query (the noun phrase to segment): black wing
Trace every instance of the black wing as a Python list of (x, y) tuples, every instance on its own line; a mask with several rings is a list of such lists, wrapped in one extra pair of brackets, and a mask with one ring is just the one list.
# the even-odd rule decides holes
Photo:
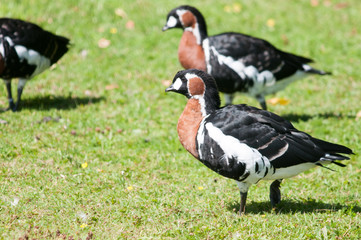
[(352, 150), (343, 146), (316, 139), (305, 133), (297, 130), (293, 126), (290, 122), (273, 113), (245, 105), (234, 105), (225, 107), (208, 116), (206, 122), (210, 122), (216, 127), (220, 129), (226, 135), (230, 135), (236, 138), (241, 142), (246, 144), (250, 147), (258, 150), (262, 155), (267, 157), (275, 168), (282, 168), (308, 162), (317, 162), (321, 160), (328, 160), (332, 162), (335, 160), (344, 160), (348, 158), (339, 153), (352, 154)]
[(51, 64), (56, 62), (68, 51), (69, 39), (61, 36), (56, 35), (44, 30), (38, 26), (32, 23), (26, 22), (18, 19), (2, 18), (0, 20), (0, 40), (3, 41), (6, 37), (10, 38), (14, 45), (21, 45), (29, 49), (32, 49), (38, 52), (42, 55), (50, 59)]
[(209, 37), (209, 41), (210, 45), (214, 46), (217, 52), (225, 56), (229, 56), (236, 60), (240, 61), (247, 66), (252, 65), (260, 72), (265, 70), (269, 70), (274, 74), (276, 79), (282, 79), (293, 74), (298, 70), (304, 70), (302, 65), (313, 61), (311, 59), (280, 51), (268, 42), (264, 40), (247, 35), (237, 33), (229, 32)]

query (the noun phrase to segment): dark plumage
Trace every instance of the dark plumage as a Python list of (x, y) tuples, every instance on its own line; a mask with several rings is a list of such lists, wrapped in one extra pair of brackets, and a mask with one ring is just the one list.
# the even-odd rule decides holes
[(315, 74), (324, 75), (329, 73), (315, 69), (308, 65), (312, 60), (307, 58), (284, 52), (276, 48), (266, 41), (261, 39), (239, 33), (229, 32), (208, 37), (206, 24), (202, 15), (196, 8), (186, 5), (177, 7), (169, 12), (166, 25), (163, 27), (163, 31), (172, 28), (180, 28), (184, 30), (178, 50), (179, 61), (185, 69), (196, 68), (207, 72), (215, 78), (219, 91), (225, 93), (226, 99), (226, 104), (232, 104), (233, 94), (237, 92), (242, 92), (256, 98), (259, 102), (264, 110), (267, 108), (265, 100), (265, 96), (276, 92), (284, 88), (290, 83), (309, 74)]
[(241, 197), (240, 213), (244, 213), (248, 189), (251, 185), (256, 183), (260, 180), (274, 180), (270, 188), (270, 199), (273, 206), (280, 202), (281, 197), (279, 187), (282, 179), (291, 177), (316, 166), (321, 166), (332, 163), (341, 166), (345, 166), (337, 161), (350, 159), (342, 154), (353, 154), (352, 150), (344, 146), (317, 139), (297, 129), (288, 121), (273, 113), (245, 105), (229, 105), (220, 109), (220, 101), (215, 81), (212, 76), (202, 71), (194, 69), (180, 71), (176, 74), (170, 87), (165, 91), (173, 91), (184, 95), (188, 98), (188, 102), (178, 122), (177, 130), (182, 145), (195, 157), (212, 170), (228, 178), (235, 179), (240, 189)]
[[(8, 94), (9, 104), (9, 109), (15, 111), (17, 110), (21, 100), (21, 95), (27, 80), (42, 72), (56, 62), (68, 51), (69, 39), (56, 35), (44, 30), (35, 24), (17, 19), (4, 18), (0, 18), (0, 76), (5, 82)], [(11, 78), (19, 78), (17, 101), (15, 105), (12, 97), (11, 86)]]

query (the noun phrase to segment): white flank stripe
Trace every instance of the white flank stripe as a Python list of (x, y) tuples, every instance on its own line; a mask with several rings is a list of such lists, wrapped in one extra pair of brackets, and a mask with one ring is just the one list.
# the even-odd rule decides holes
[(238, 162), (242, 162), (244, 163), (253, 165), (254, 161), (258, 161), (262, 156), (257, 150), (252, 148), (241, 142), (237, 139), (231, 136), (224, 135), (222, 131), (211, 123), (207, 123), (205, 126), (208, 131), (209, 135), (221, 148), (224, 152), (227, 158), (237, 157)]
[(260, 72), (253, 66), (248, 66), (246, 67), (241, 60), (236, 60), (229, 56), (225, 56), (220, 54), (219, 53), (212, 45), (211, 49), (213, 52), (217, 57), (219, 64), (224, 65), (226, 65), (233, 70), (243, 79), (247, 78), (252, 79), (254, 80), (256, 89), (258, 88), (257, 85), (261, 87), (265, 85), (270, 86), (275, 84), (275, 79), (272, 73), (273, 72), (271, 72), (267, 70)]
[(211, 48), (211, 49), (213, 52), (217, 57), (219, 64), (223, 65), (223, 64), (234, 70), (241, 78), (245, 78), (245, 74), (243, 73), (245, 66), (241, 61), (236, 61), (231, 57), (229, 56), (227, 57), (218, 53), (218, 52), (213, 45)]
[(255, 87), (251, 88), (248, 94), (254, 97), (260, 94), (265, 95), (272, 94), (278, 91), (283, 89), (291, 83), (306, 76), (307, 74), (306, 72), (299, 70), (296, 73), (290, 76), (279, 81), (267, 82), (266, 80), (266, 86), (265, 84), (264, 86), (262, 82), (258, 82), (253, 86)]
[(4, 46), (2, 42), (0, 45), (0, 52), (1, 56), (4, 56), (5, 52)]
[(27, 48), (21, 45), (17, 45), (16, 44), (15, 49), (21, 61), (25, 60), (31, 65), (35, 65), (36, 67), (35, 71), (33, 73), (30, 77), (32, 77), (42, 72), (46, 69), (50, 67), (51, 64), (49, 59), (39, 54), (38, 52), (31, 49), (27, 49)]
[(4, 40), (8, 42), (10, 46), (14, 46), (14, 44), (11, 38), (7, 36), (8, 37), (3, 38), (6, 39)]
[[(259, 95), (266, 95), (271, 94), (283, 89), (288, 85), (296, 80), (303, 78), (307, 73), (303, 71), (299, 70), (294, 74), (287, 78), (277, 82), (272, 72), (267, 70), (260, 72), (253, 66), (245, 66), (241, 60), (236, 60), (229, 56), (225, 56), (221, 54), (216, 50), (214, 46), (209, 47), (209, 43), (208, 39), (203, 42), (203, 47), (205, 51), (205, 54), (207, 66), (207, 73), (211, 74), (212, 69), (210, 65), (210, 50), (214, 53), (218, 60), (219, 64), (227, 66), (236, 72), (242, 79), (248, 78), (254, 80), (254, 86), (248, 90), (248, 95), (255, 97)], [(303, 67), (306, 71), (312, 68), (304, 63)], [(274, 71), (278, 72), (282, 66), (282, 64)]]
[(7, 41), (10, 46), (13, 46), (14, 45), (13, 42), (10, 37), (6, 36), (8, 37), (4, 37), (2, 42), (0, 45), (0, 52), (3, 57), (5, 57), (5, 49), (4, 44), (3, 42), (6, 41)]
[[(230, 158), (236, 158), (238, 163), (245, 164), (245, 172), (251, 173), (246, 180), (249, 183), (257, 183), (260, 179), (264, 178), (266, 173), (267, 173), (266, 177), (272, 177), (273, 172), (273, 168), (269, 160), (264, 156), (256, 149), (250, 147), (244, 143), (242, 143), (237, 139), (231, 136), (225, 135), (220, 129), (216, 127), (211, 123), (206, 123), (205, 127), (208, 131), (209, 135), (220, 147), (225, 153), (222, 157), (228, 162)], [(256, 165), (258, 165), (258, 172), (255, 171)], [(242, 178), (242, 176), (239, 177)]]

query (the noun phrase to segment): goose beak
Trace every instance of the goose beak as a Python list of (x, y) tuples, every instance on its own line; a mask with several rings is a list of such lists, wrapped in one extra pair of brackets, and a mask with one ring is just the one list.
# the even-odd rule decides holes
[(169, 29), (168, 25), (166, 24), (162, 29), (162, 31), (165, 31)]
[(175, 90), (173, 86), (173, 84), (164, 90), (166, 91), (164, 92), (168, 92), (173, 91)]

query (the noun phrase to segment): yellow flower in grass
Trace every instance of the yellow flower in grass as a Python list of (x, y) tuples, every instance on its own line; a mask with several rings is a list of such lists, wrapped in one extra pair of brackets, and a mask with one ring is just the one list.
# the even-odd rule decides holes
[(82, 169), (83, 168), (87, 168), (88, 167), (88, 163), (86, 162), (85, 162), (81, 164)]
[(129, 186), (126, 188), (130, 191), (133, 190), (133, 186)]
[(274, 97), (275, 98), (268, 99), (267, 102), (268, 103), (272, 105), (287, 105), (291, 102), (290, 101), (289, 99)]
[(80, 225), (80, 228), (84, 228), (88, 226), (88, 225), (84, 223)]
[(238, 3), (234, 3), (233, 6), (233, 12), (237, 13), (241, 12), (242, 8), (242, 5)]
[(228, 13), (230, 13), (232, 11), (231, 6), (227, 5), (225, 6), (224, 7), (224, 11)]
[(224, 11), (228, 13), (237, 13), (241, 12), (242, 8), (242, 5), (238, 3), (234, 3), (231, 5), (225, 5), (224, 7)]
[(110, 33), (115, 34), (117, 33), (117, 28), (114, 28), (114, 27), (110, 29)]
[(275, 24), (275, 20), (271, 18), (267, 20), (266, 25), (271, 28), (274, 28)]
[(198, 190), (203, 190), (204, 189), (201, 185), (200, 187), (199, 185)]

